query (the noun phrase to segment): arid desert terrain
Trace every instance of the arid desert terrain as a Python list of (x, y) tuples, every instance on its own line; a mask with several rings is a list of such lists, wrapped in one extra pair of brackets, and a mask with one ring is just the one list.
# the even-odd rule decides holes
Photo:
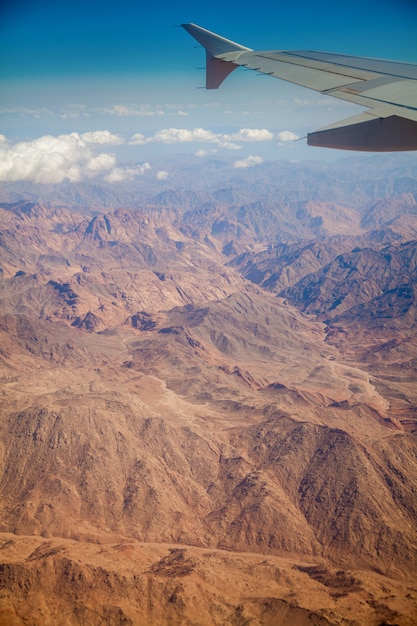
[(224, 162), (208, 161), (200, 178), (184, 158), (164, 191), (101, 185), (4, 185), (0, 190), (0, 377), (0, 626), (272, 625), (409, 626), (417, 624), (417, 173), (415, 159), (384, 157), (345, 159), (338, 165), (264, 163), (255, 173), (236, 174)]

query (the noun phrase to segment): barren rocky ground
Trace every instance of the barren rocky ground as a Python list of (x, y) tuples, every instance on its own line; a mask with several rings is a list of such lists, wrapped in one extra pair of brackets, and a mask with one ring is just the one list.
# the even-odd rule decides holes
[(129, 207), (82, 209), (67, 198), (66, 205), (25, 199), (2, 203), (0, 304), (1, 432), (0, 463), (0, 624), (9, 626), (166, 624), (197, 625), (411, 625), (417, 623), (417, 482), (416, 199), (409, 170), (382, 189), (373, 172), (348, 203), (344, 187), (325, 200), (321, 187), (314, 197), (294, 198), (294, 191), (257, 199), (221, 189), (215, 193), (178, 191)]

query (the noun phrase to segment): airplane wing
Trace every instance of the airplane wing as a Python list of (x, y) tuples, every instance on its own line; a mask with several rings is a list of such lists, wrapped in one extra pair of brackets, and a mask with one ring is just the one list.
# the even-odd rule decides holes
[(256, 51), (233, 42), (194, 24), (181, 24), (206, 50), (206, 89), (217, 89), (223, 81), (236, 67), (241, 66), (309, 88), (326, 95), (333, 96), (362, 106), (368, 109), (360, 114), (325, 127), (306, 136), (308, 145), (352, 150), (373, 151), (394, 151), (417, 150), (417, 65), (413, 64), (313, 51), (298, 50), (292, 51)]

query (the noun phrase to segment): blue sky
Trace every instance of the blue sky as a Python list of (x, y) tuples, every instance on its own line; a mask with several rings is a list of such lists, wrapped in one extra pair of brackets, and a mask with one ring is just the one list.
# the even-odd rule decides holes
[[(251, 156), (262, 158), (338, 158), (339, 152), (307, 148), (304, 141), (295, 142), (287, 140), (360, 111), (356, 107), (274, 79), (238, 69), (216, 92), (197, 89), (204, 81), (204, 55), (187, 33), (175, 25), (191, 21), (255, 49), (315, 49), (367, 56), (417, 62), (417, 9), (414, 0), (364, 0), (279, 3), (269, 1), (245, 5), (235, 0), (202, 2), (147, 2), (145, 10), (139, 1), (77, 0), (3, 0), (0, 16), (0, 133), (4, 136), (2, 158), (21, 158), (40, 153), (46, 164), (48, 150), (62, 150), (68, 149), (66, 165), (73, 166), (71, 148), (80, 156), (84, 146), (86, 158), (75, 162), (74, 181), (86, 167), (89, 176), (101, 171), (98, 155), (108, 155), (107, 164), (113, 159), (113, 169), (151, 162), (154, 158), (179, 152), (228, 154), (241, 160)], [(49, 177), (28, 166), (20, 175), (43, 182)], [(55, 144), (41, 140), (46, 136), (63, 138)]]

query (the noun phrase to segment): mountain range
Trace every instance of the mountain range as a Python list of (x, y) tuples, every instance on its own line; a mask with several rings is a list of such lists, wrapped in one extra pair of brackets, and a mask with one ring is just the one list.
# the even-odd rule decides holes
[(110, 187), (99, 182), (56, 186), (9, 183), (1, 188), (0, 369), (2, 395), (0, 465), (0, 625), (20, 625), (252, 624), (410, 626), (417, 623), (417, 440), (417, 337), (416, 333), (417, 173), (415, 157), (386, 155), (331, 163), (265, 163), (242, 173), (220, 159), (198, 163), (189, 156), (162, 165), (171, 174), (158, 191), (155, 180)]

